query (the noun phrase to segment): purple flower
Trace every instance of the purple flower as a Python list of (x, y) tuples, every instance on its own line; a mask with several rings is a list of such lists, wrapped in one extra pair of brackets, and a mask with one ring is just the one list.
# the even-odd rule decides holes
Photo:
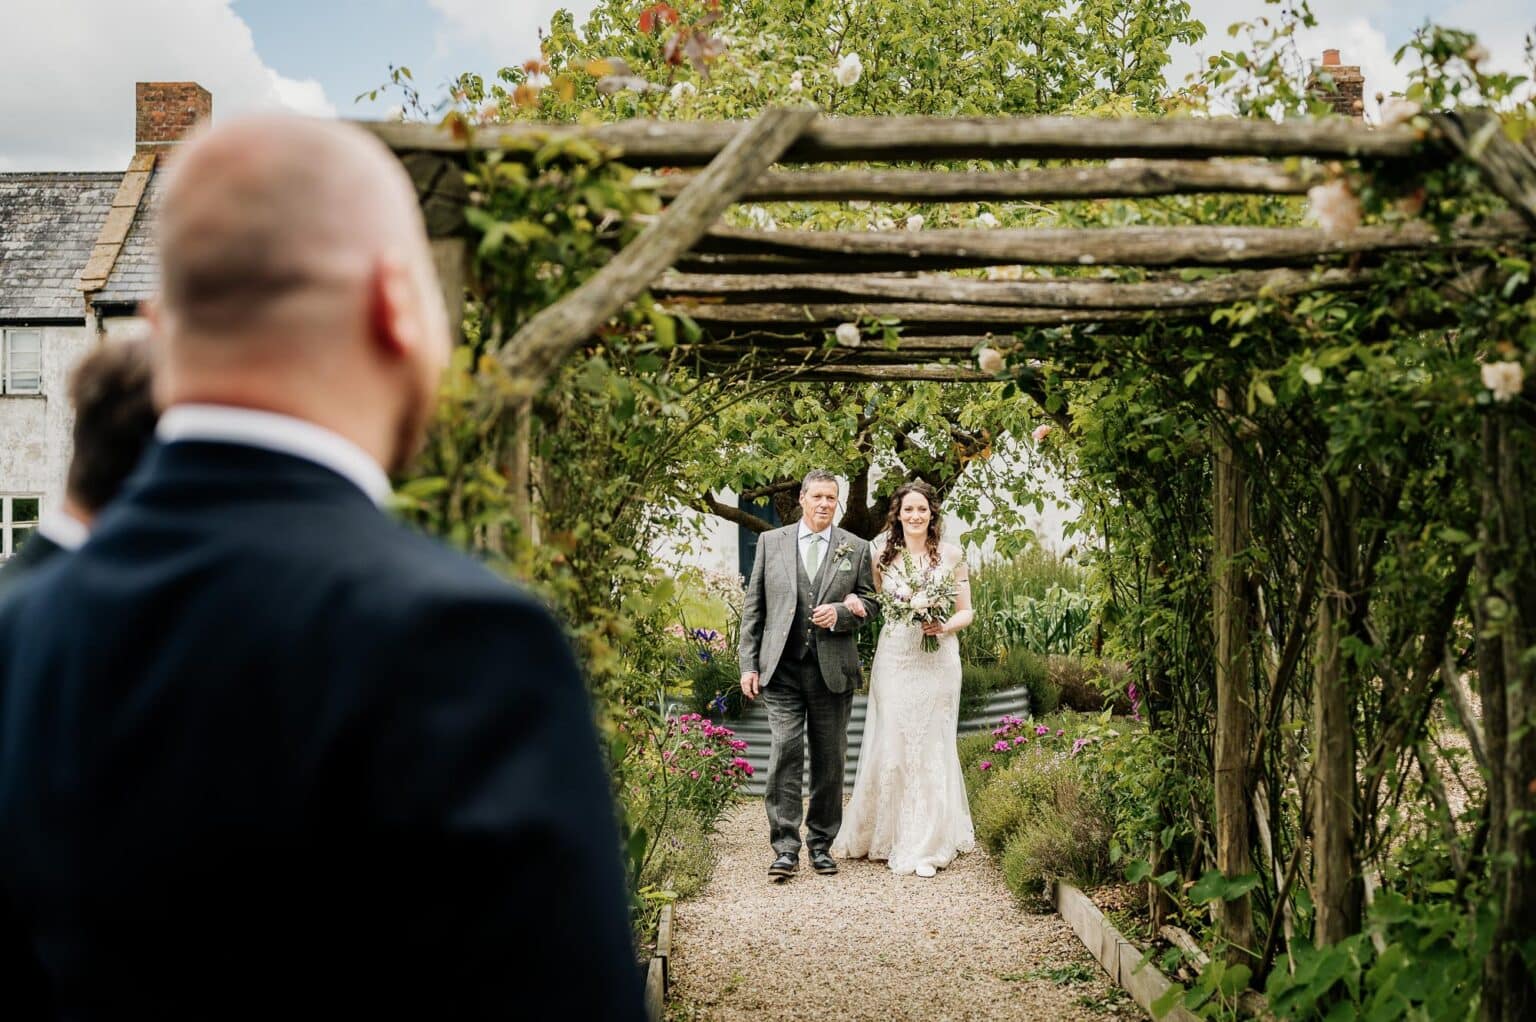
[(1010, 747), (1008, 742), (1004, 740), (1000, 740), (994, 744), (993, 749), (998, 752), (1006, 752)]
[(1043, 725), (1038, 725), (1035, 729), (1035, 733), (1038, 735), (1047, 735), (1050, 733), (1050, 729)]
[(1058, 737), (1065, 736), (1065, 729), (1059, 729), (1056, 733)]
[(993, 765), (990, 761), (983, 760), (978, 765), (978, 770), (985, 771), (991, 769)]

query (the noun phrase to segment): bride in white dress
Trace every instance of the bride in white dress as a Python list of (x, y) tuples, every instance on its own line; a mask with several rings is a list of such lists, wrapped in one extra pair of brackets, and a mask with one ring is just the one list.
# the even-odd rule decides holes
[[(900, 486), (893, 498), (885, 531), (870, 544), (876, 590), (894, 586), (888, 568), (906, 551), (920, 570), (953, 571), (957, 589), (956, 610), (948, 620), (920, 626), (886, 621), (880, 634), (870, 674), (870, 696), (853, 794), (831, 851), (835, 857), (886, 860), (893, 873), (931, 877), (974, 846), (974, 833), (956, 742), (961, 685), (961, 667), (956, 633), (973, 620), (966, 564), (959, 548), (940, 542), (941, 517), (936, 492), (926, 483), (917, 481)], [(937, 652), (921, 649), (924, 634), (938, 636)], [(851, 612), (863, 616), (863, 605), (848, 603)]]

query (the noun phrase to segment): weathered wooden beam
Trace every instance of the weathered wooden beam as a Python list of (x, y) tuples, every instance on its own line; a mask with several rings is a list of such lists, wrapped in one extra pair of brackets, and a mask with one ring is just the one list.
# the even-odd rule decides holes
[[(905, 331), (976, 332), (1009, 332), (1033, 327), (1110, 322), (1142, 321), (1152, 314), (1146, 310), (1087, 310), (909, 302), (825, 303), (796, 304), (784, 303), (723, 304), (675, 298), (662, 304), (663, 311), (673, 315), (686, 315), (707, 330), (713, 327), (829, 329), (845, 322), (856, 322), (871, 317), (896, 317)], [(1197, 316), (1201, 310), (1165, 310), (1163, 316), (1180, 313)]]
[(636, 239), (577, 289), (529, 319), (504, 347), (499, 357), (513, 377), (541, 383), (567, 353), (592, 335), (689, 249), (750, 182), (777, 158), (815, 116), (814, 108), (770, 108), (744, 127), (684, 194)]
[(970, 366), (942, 365), (812, 365), (796, 371), (796, 380), (809, 380), (855, 382), (917, 382), (984, 383), (1001, 382), (994, 376)]
[(1363, 287), (1372, 280), (1371, 272), (1329, 268), (1318, 272), (1278, 269), (1234, 272), (1217, 277), (1192, 281), (1172, 280), (1127, 284), (1084, 279), (1049, 279), (1006, 281), (929, 274), (910, 276), (786, 274), (755, 276), (669, 273), (650, 288), (657, 297), (757, 303), (764, 302), (885, 300), (1032, 307), (1040, 309), (1173, 309), (1215, 305), (1316, 291)]
[(1433, 119), (1438, 131), (1454, 148), (1477, 167), (1491, 188), (1509, 203), (1531, 227), (1536, 228), (1536, 153), (1529, 144), (1520, 144), (1508, 139), (1498, 114), (1485, 110), (1467, 110), (1434, 115)]
[[(1420, 132), (1406, 126), (1370, 129), (1346, 119), (1270, 121), (1229, 118), (1106, 119), (1078, 117), (1018, 118), (866, 117), (817, 119), (775, 162), (926, 161), (976, 159), (1108, 159), (1118, 157), (1181, 159), (1232, 156), (1404, 159), (1420, 156), (1426, 141)], [(398, 152), (502, 148), (534, 139), (555, 139), (576, 135), (620, 150), (625, 161), (638, 166), (695, 166), (707, 164), (730, 143), (740, 129), (740, 122), (636, 120), (601, 125), (581, 126), (524, 123), (478, 130), (466, 137), (436, 125), (370, 121), (363, 125)]]
[(908, 270), (1013, 264), (1041, 265), (1236, 266), (1307, 264), (1330, 257), (1438, 248), (1466, 248), (1529, 239), (1530, 231), (1517, 216), (1505, 213), (1478, 224), (1461, 224), (1444, 242), (1432, 225), (1417, 221), (1397, 226), (1371, 226), (1334, 234), (1311, 228), (1217, 227), (1211, 226), (1164, 227), (1009, 229), (953, 229), (882, 232), (832, 231), (759, 231), (715, 227), (703, 237), (694, 252), (718, 255), (798, 260), (832, 272)]
[[(942, 202), (1124, 198), (1206, 193), (1303, 194), (1310, 184), (1307, 177), (1289, 173), (1274, 164), (1202, 161), (1127, 161), (1122, 165), (974, 172), (863, 170), (770, 172), (757, 179), (740, 198), (742, 202), (863, 200), (938, 203)], [(675, 198), (692, 178), (693, 174), (671, 174), (660, 177), (655, 192), (664, 199)]]

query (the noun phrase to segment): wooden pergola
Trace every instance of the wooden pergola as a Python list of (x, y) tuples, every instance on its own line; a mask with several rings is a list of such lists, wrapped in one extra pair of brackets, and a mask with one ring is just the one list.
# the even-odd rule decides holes
[[(796, 379), (992, 381), (998, 376), (978, 369), (973, 355), (982, 346), (1048, 356), (1050, 351), (1030, 340), (1048, 328), (1136, 329), (1149, 318), (1205, 317), (1212, 308), (1243, 300), (1368, 286), (1374, 258), (1391, 253), (1483, 247), (1527, 239), (1536, 227), (1536, 155), (1487, 128), (1497, 123), (1489, 114), (1436, 115), (1428, 132), (1405, 126), (1375, 129), (1346, 118), (1279, 123), (1225, 119), (1115, 120), (1081, 119), (822, 118), (811, 108), (774, 108), (745, 123), (634, 121), (588, 127), (527, 124), (462, 135), (427, 125), (370, 124), (403, 159), (418, 187), (453, 309), (459, 305), (465, 263), (462, 170), (467, 151), (577, 134), (616, 151), (630, 166), (663, 170), (657, 191), (669, 206), (583, 287), (525, 323), (500, 354), (514, 375), (537, 381), (645, 290), (703, 328), (692, 349), (706, 367), (741, 361), (793, 369)], [(1460, 157), (1472, 159), (1512, 211), (1444, 234), (1423, 221), (1329, 233), (1321, 229), (1213, 226), (847, 231), (745, 230), (719, 226), (719, 217), (732, 203), (794, 200), (947, 202), (1089, 200), (1221, 193), (1299, 195), (1326, 176), (1322, 161), (1360, 161), (1422, 169)], [(1091, 161), (1092, 165), (979, 172), (891, 169), (792, 170), (779, 168), (824, 164), (968, 161)], [(1005, 280), (943, 272), (997, 266), (1026, 266), (1054, 270), (1140, 268), (1136, 284), (1068, 276)], [(827, 346), (824, 339), (837, 324), (879, 317), (900, 320), (898, 345)], [(1192, 282), (1179, 272), (1192, 267), (1211, 272)]]
[[(452, 309), (461, 306), (465, 265), (463, 168), (466, 150), (578, 134), (615, 150), (632, 167), (665, 170), (658, 188), (668, 207), (585, 284), (525, 322), (497, 355), (512, 375), (536, 385), (643, 291), (700, 325), (700, 336), (687, 342), (703, 366), (743, 363), (778, 368), (795, 380), (905, 380), (986, 381), (1028, 377), (1030, 359), (1075, 355), (1074, 331), (1140, 330), (1150, 318), (1208, 317), (1212, 308), (1262, 297), (1368, 286), (1381, 256), (1530, 244), (1536, 230), (1536, 152), (1505, 137), (1487, 111), (1432, 115), (1425, 130), (1407, 126), (1373, 129), (1346, 118), (1281, 123), (1195, 118), (1173, 120), (821, 118), (812, 108), (776, 108), (747, 123), (637, 121), (590, 127), (520, 125), (463, 136), (430, 126), (385, 124), (371, 126), (402, 157), (418, 187)], [(894, 230), (867, 232), (731, 229), (718, 221), (733, 202), (792, 200), (951, 202), (1083, 200), (1224, 193), (1295, 196), (1336, 172), (1323, 161), (1363, 161), (1406, 178), (1452, 160), (1469, 160), (1510, 209), (1445, 231), (1419, 221), (1346, 230), (1213, 226)], [(1211, 435), (1216, 720), (1214, 758), (1217, 866), (1230, 878), (1252, 870), (1248, 799), (1256, 751), (1248, 633), (1254, 598), (1238, 556), (1255, 544), (1249, 520), (1251, 492), (1235, 428)], [(1316, 894), (1320, 932), (1334, 934), (1349, 884), (1351, 823), (1349, 743), (1319, 740), (1315, 770)], [(1319, 680), (1313, 722), (1321, 736), (1349, 728), (1349, 702), (1342, 683)], [(836, 324), (886, 316), (902, 324), (898, 343), (827, 344)], [(915, 164), (968, 161), (1088, 164), (985, 172), (858, 168), (867, 163)], [(1243, 895), (1221, 904), (1223, 932), (1234, 948), (1253, 947), (1252, 903)], [(1070, 273), (1033, 279), (989, 279), (944, 271), (1021, 265)], [(982, 346), (1015, 352), (1012, 371), (995, 374), (978, 369), (975, 355)], [(1082, 276), (1084, 267), (1132, 269), (1131, 282)], [(1213, 395), (1216, 406), (1235, 410), (1235, 396), (1223, 388)], [(854, 166), (833, 170), (782, 169), (834, 162)], [(1447, 286), (1490, 286), (1475, 275)]]

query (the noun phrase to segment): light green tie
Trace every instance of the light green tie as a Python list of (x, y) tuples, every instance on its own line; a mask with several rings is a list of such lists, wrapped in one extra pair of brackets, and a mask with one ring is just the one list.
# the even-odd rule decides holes
[(807, 554), (807, 576), (813, 580), (816, 576), (820, 561), (819, 549), (822, 537), (813, 533), (809, 538), (810, 544)]

